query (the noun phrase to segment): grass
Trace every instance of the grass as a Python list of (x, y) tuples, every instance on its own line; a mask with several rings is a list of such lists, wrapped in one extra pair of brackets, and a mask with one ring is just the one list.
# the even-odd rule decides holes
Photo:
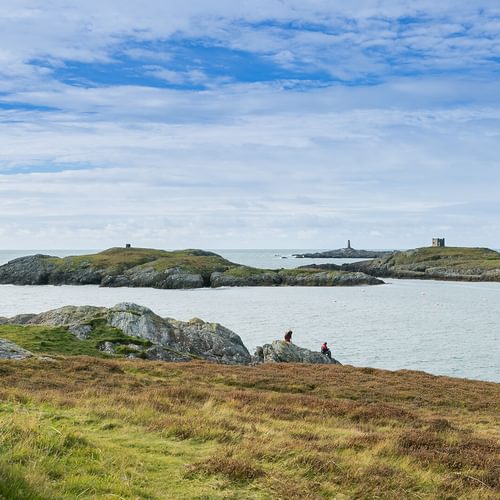
[(178, 268), (188, 272), (194, 272), (204, 274), (218, 270), (223, 271), (237, 265), (214, 253), (197, 250), (183, 250), (170, 252), (163, 250), (140, 248), (123, 248), (115, 247), (96, 254), (83, 255), (60, 258), (49, 258), (48, 260), (64, 270), (70, 271), (87, 266), (106, 271), (108, 274), (115, 275), (120, 274), (127, 270), (138, 266), (143, 267), (151, 267), (158, 271), (162, 271), (172, 268)]
[(410, 264), (425, 264), (431, 267), (443, 266), (451, 268), (462, 269), (474, 267), (486, 270), (500, 268), (500, 254), (493, 250), (485, 248), (442, 247), (426, 247), (404, 252), (399, 252), (386, 259), (393, 265), (398, 266), (402, 266)]
[(70, 357), (49, 362), (33, 359), (20, 362), (0, 361), (0, 497), (10, 498), (298, 498), (497, 498), (499, 493), (499, 415), (500, 389), (498, 384), (431, 376), (420, 372), (401, 371), (396, 372), (340, 366), (271, 364), (254, 367), (216, 365), (202, 362), (178, 364), (83, 357)]
[(111, 342), (115, 344), (120, 344), (116, 350), (117, 355), (126, 356), (131, 351), (126, 348), (126, 344), (134, 344), (145, 348), (151, 346), (151, 342), (141, 338), (126, 335), (121, 330), (111, 327), (103, 320), (94, 320), (92, 324), (92, 330), (87, 339), (80, 340), (73, 333), (69, 332), (67, 327), (57, 327), (33, 325), (0, 325), (0, 338), (5, 338), (32, 352), (51, 355), (58, 354), (69, 356), (87, 355), (91, 356), (106, 357), (109, 356), (100, 349), (105, 342)]

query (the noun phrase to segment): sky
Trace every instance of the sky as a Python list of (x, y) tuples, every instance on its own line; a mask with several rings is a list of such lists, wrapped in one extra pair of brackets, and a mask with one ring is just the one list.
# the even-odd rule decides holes
[(498, 1), (426, 0), (182, 0), (85, 0), (0, 0), (0, 249), (105, 248), (130, 242), (135, 246), (163, 248), (339, 248), (350, 238), (354, 248), (410, 248), (429, 245), (432, 237), (445, 237), (449, 245), (500, 247), (500, 5)]

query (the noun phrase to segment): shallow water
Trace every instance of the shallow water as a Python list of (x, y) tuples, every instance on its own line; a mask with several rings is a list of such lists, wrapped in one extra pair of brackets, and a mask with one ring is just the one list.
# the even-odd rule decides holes
[[(389, 284), (380, 286), (315, 288), (303, 287), (256, 287), (188, 290), (159, 290), (140, 288), (100, 288), (96, 286), (0, 286), (0, 316), (10, 316), (21, 313), (39, 312), (69, 304), (110, 306), (123, 301), (135, 302), (149, 307), (159, 314), (185, 320), (196, 316), (208, 321), (219, 322), (237, 332), (250, 349), (281, 337), (285, 330), (291, 328), (294, 332), (294, 342), (302, 346), (318, 350), (323, 341), (328, 341), (334, 354), (342, 363), (390, 369), (414, 369), (439, 374), (500, 382), (500, 283), (469, 283), (404, 280), (384, 280)], [(285, 267), (262, 263), (280, 260), (302, 265), (304, 259), (280, 259), (273, 255), (278, 251), (256, 251), (219, 251), (226, 257), (239, 262), (267, 267)]]

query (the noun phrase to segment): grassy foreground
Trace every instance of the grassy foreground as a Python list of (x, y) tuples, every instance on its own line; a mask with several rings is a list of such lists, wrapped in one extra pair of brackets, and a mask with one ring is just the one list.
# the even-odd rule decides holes
[(28, 360), (20, 362), (0, 361), (0, 498), (26, 499), (81, 498), (436, 498), (497, 498), (500, 493), (499, 454), (500, 385), (441, 377), (410, 371), (391, 372), (342, 366), (297, 365), (225, 366), (199, 362), (177, 364), (83, 357), (58, 357), (54, 361)]

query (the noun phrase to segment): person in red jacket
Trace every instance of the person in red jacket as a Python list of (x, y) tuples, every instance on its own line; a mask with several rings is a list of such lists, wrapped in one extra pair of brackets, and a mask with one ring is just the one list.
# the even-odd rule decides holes
[(292, 337), (292, 333), (294, 333), (290, 330), (286, 332), (284, 336), (284, 340), (287, 342), (291, 342)]
[(328, 348), (327, 343), (328, 342), (324, 342), (321, 347), (321, 353), (325, 355), (331, 359), (332, 358), (331, 354), (331, 350)]

